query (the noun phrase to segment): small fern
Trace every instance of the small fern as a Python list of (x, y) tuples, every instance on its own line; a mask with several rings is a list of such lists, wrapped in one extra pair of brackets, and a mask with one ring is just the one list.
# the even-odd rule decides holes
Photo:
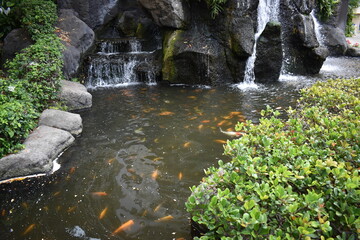
[(210, 9), (211, 15), (212, 18), (216, 18), (216, 17), (223, 9), (223, 5), (228, 1), (226, 0), (205, 0), (207, 4)]

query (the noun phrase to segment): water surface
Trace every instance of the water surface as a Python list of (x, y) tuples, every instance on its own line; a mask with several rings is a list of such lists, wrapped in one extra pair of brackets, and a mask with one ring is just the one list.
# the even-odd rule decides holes
[[(51, 176), (35, 178), (0, 186), (0, 239), (121, 239), (125, 240), (140, 239), (170, 240), (175, 239), (191, 239), (188, 214), (185, 209), (184, 204), (190, 193), (189, 187), (198, 183), (204, 175), (203, 169), (215, 164), (220, 159), (228, 161), (227, 157), (222, 155), (224, 143), (228, 137), (220, 132), (220, 127), (224, 130), (234, 130), (235, 123), (247, 120), (258, 122), (260, 111), (269, 105), (280, 110), (285, 118), (284, 110), (289, 106), (294, 106), (299, 96), (297, 91), (304, 86), (311, 84), (315, 78), (283, 76), (281, 81), (275, 84), (262, 86), (255, 90), (241, 91), (236, 88), (215, 88), (175, 86), (169, 87), (138, 85), (119, 88), (107, 88), (93, 90), (93, 108), (81, 113), (84, 124), (83, 134), (59, 159), (62, 168)], [(331, 66), (325, 65), (325, 69), (319, 77), (337, 74)], [(112, 235), (118, 227), (131, 220), (131, 227)]]

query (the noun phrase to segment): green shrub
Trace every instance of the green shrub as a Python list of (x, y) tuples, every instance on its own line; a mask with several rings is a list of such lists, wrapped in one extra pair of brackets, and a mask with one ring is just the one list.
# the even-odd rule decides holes
[(326, 20), (332, 15), (336, 5), (339, 3), (339, 0), (317, 0), (318, 10), (319, 8), (319, 13), (321, 20)]
[(62, 45), (58, 37), (54, 34), (43, 34), (34, 44), (25, 49), (20, 53), (11, 61), (6, 64), (8, 70), (9, 78), (15, 80), (20, 79), (23, 81), (27, 82), (27, 87), (28, 91), (33, 97), (38, 109), (46, 107), (55, 100), (57, 99), (57, 92), (59, 88), (60, 80), (63, 78), (62, 71), (63, 62), (62, 57)]
[(21, 142), (36, 125), (36, 119), (40, 116), (31, 104), (31, 98), (26, 89), (20, 82), (16, 84), (10, 84), (10, 81), (0, 78), (0, 130), (0, 157), (8, 154), (16, 150), (21, 149)]
[(62, 54), (63, 45), (61, 43), (59, 38), (55, 35), (53, 26), (57, 18), (56, 10), (56, 6), (53, 1), (39, 0), (21, 1), (18, 7), (23, 15), (18, 16), (35, 41), (35, 43), (17, 54), (15, 58), (5, 64), (8, 78), (0, 80), (0, 158), (21, 148), (21, 144), (28, 134), (36, 125), (37, 118), (44, 109), (57, 104), (57, 95), (62, 77), (62, 69), (63, 65)]
[(358, 239), (360, 228), (360, 191), (359, 186), (360, 140), (359, 136), (360, 124), (360, 104), (359, 100), (360, 80), (339, 80), (316, 84), (312, 87), (303, 91), (297, 110), (288, 109), (289, 118), (286, 122), (276, 117), (279, 113), (268, 108), (262, 112), (264, 116), (256, 126), (249, 121), (245, 124), (239, 123), (236, 130), (248, 132), (241, 139), (229, 140), (224, 153), (233, 159), (227, 163), (219, 162), (219, 168), (212, 167), (205, 171), (207, 175), (199, 186), (192, 187), (192, 193), (186, 204), (194, 222), (206, 226), (209, 231), (200, 239)]
[(50, 34), (54, 32), (54, 25), (57, 19), (57, 10), (56, 5), (54, 2), (47, 0), (33, 0), (29, 1), (22, 1), (19, 7), (23, 13), (23, 17), (21, 19), (22, 24), (26, 27), (29, 32), (34, 40), (38, 39), (43, 34)]

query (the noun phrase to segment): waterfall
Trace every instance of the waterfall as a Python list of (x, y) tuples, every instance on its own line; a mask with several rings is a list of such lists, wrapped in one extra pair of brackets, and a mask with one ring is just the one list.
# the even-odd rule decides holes
[(316, 19), (315, 10), (316, 9), (312, 10), (310, 14), (313, 20), (314, 24), (315, 31), (316, 37), (320, 45), (321, 46), (325, 46), (325, 38), (323, 34), (321, 32), (321, 25), (317, 18)]
[(243, 83), (238, 84), (238, 88), (242, 89), (251, 88), (255, 88), (259, 87), (255, 84), (255, 79), (254, 68), (256, 57), (256, 49), (258, 40), (265, 28), (267, 23), (271, 21), (278, 21), (278, 17), (280, 2), (280, 0), (260, 0), (257, 11), (257, 30), (255, 34), (255, 42), (253, 48), (253, 53), (248, 59), (246, 64), (244, 80)]
[(142, 51), (142, 44), (138, 39), (132, 38), (120, 39), (100, 40), (97, 45), (97, 49), (96, 54), (89, 56), (90, 62), (87, 73), (88, 77), (86, 84), (88, 88), (122, 86), (144, 82), (150, 85), (154, 85), (156, 75), (152, 68), (153, 55), (154, 51), (149, 52), (145, 51)]

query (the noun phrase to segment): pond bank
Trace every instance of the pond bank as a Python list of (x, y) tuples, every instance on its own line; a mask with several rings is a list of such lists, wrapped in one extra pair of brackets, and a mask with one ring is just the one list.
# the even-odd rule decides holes
[[(6, 156), (0, 159), (0, 180), (7, 181), (18, 178), (22, 179), (26, 176), (36, 176), (39, 174), (47, 174), (54, 171), (54, 162), (62, 152), (66, 150), (75, 141), (75, 137), (82, 133), (82, 120), (81, 115), (63, 111), (51, 109), (46, 109), (41, 115), (39, 121), (39, 127), (34, 130), (27, 138), (24, 143), (25, 148), (17, 153)], [(66, 81), (62, 81), (62, 86), (60, 95), (60, 99), (67, 105), (69, 110), (77, 110), (89, 108), (92, 104), (92, 98), (91, 94), (87, 92), (86, 88), (82, 85), (78, 83)]]

